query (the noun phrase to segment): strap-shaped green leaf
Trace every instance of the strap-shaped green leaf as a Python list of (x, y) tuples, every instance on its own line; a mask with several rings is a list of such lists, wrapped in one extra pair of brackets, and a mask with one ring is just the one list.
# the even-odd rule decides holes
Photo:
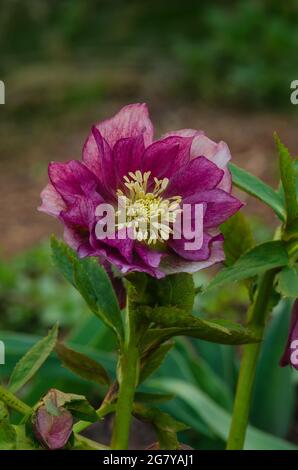
[(266, 204), (273, 209), (276, 214), (282, 221), (286, 221), (286, 213), (283, 202), (282, 197), (271, 187), (255, 176), (231, 163), (229, 163), (229, 168), (231, 172), (234, 185), (245, 192), (253, 196), (262, 201)]
[[(193, 385), (181, 380), (166, 377), (162, 379), (156, 379), (149, 383), (153, 390), (163, 391), (176, 394), (180, 399), (190, 407), (195, 417), (200, 417), (215, 434), (226, 441), (229, 432), (231, 417), (229, 413), (215, 402), (205, 393)], [(297, 446), (291, 443), (277, 437), (264, 432), (251, 426), (248, 426), (244, 450), (298, 450)]]
[(279, 241), (271, 241), (258, 245), (240, 257), (233, 265), (223, 269), (215, 276), (206, 289), (206, 292), (214, 288), (220, 287), (227, 283), (244, 280), (263, 273), (271, 269), (281, 267), (287, 265), (289, 261), (287, 251), (283, 242)]
[(20, 360), (16, 365), (12, 373), (8, 387), (11, 392), (15, 393), (31, 379), (43, 364), (46, 360), (55, 347), (57, 341), (58, 333), (58, 327), (59, 326), (55, 325), (46, 337), (41, 340), (32, 347)]

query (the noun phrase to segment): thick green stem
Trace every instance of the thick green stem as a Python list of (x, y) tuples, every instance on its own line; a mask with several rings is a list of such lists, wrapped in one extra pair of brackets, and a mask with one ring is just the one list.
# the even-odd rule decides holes
[[(227, 446), (227, 450), (241, 450), (244, 446), (246, 431), (248, 425), (249, 415), (257, 364), (262, 342), (258, 343), (245, 345), (242, 358), (234, 404), (232, 420)], [(275, 274), (275, 270), (271, 270), (266, 273), (261, 280), (253, 307), (248, 318), (248, 326), (262, 337), (264, 332), (269, 304), (270, 296), (272, 289)]]
[(0, 387), (0, 400), (2, 401), (8, 406), (21, 414), (26, 416), (31, 415), (32, 411), (31, 407), (30, 407), (20, 400), (13, 394), (8, 390), (7, 390), (1, 386)]
[(126, 450), (128, 446), (130, 426), (132, 417), (132, 411), (135, 389), (137, 385), (139, 373), (139, 353), (137, 341), (135, 318), (135, 312), (133, 308), (130, 310), (128, 305), (126, 321), (126, 335), (123, 350), (121, 353), (119, 364), (119, 393), (116, 408), (115, 421), (112, 438), (111, 447), (114, 450)]

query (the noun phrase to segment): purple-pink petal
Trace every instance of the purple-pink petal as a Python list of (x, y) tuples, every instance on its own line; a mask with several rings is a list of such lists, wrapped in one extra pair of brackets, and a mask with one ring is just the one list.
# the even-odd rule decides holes
[(62, 197), (66, 203), (74, 203), (78, 196), (82, 196), (85, 195), (91, 197), (95, 191), (98, 184), (98, 181), (95, 175), (84, 165), (76, 160), (72, 160), (64, 163), (58, 163), (52, 162), (49, 166), (49, 177), (53, 186)]
[(213, 189), (209, 191), (200, 191), (193, 195), (184, 199), (184, 203), (189, 204), (200, 204), (204, 203), (207, 205), (204, 217), (204, 229), (217, 227), (234, 214), (243, 206), (243, 203), (233, 196), (220, 189)]
[(136, 137), (140, 134), (143, 134), (144, 138), (145, 146), (151, 145), (153, 138), (153, 126), (149, 116), (147, 105), (143, 103), (138, 103), (125, 106), (113, 117), (97, 124), (96, 127), (107, 142), (112, 148), (116, 143), (117, 141), (123, 138)]
[(193, 194), (198, 191), (203, 191), (215, 188), (220, 182), (223, 176), (224, 172), (208, 159), (204, 157), (197, 157), (181, 168), (178, 172), (174, 174), (165, 193), (165, 197), (169, 197), (178, 195), (184, 198)]
[(52, 184), (48, 184), (41, 193), (41, 197), (42, 203), (39, 207), (38, 210), (52, 216), (58, 217), (61, 211), (63, 211), (66, 207), (65, 203), (59, 193), (55, 189)]
[(186, 138), (174, 136), (164, 139), (158, 140), (146, 149), (143, 156), (142, 169), (143, 172), (151, 171), (152, 175), (153, 176), (161, 179), (166, 177), (169, 178), (190, 160), (190, 150), (192, 138)]
[(121, 139), (116, 143), (113, 149), (113, 158), (115, 169), (117, 176), (118, 186), (122, 185), (124, 176), (127, 176), (130, 172), (134, 173), (141, 168), (142, 163), (142, 159), (145, 149), (143, 133), (137, 136)]

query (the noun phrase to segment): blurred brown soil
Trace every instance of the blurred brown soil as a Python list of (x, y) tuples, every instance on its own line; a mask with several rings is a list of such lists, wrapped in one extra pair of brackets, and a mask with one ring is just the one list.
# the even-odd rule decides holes
[[(61, 228), (55, 220), (37, 211), (40, 191), (47, 182), (47, 166), (50, 160), (64, 161), (72, 158), (80, 159), (82, 146), (92, 124), (115, 113), (120, 107), (128, 102), (140, 100), (140, 96), (136, 99), (125, 100), (117, 98), (94, 102), (92, 106), (48, 118), (44, 116), (30, 119), (5, 119), (6, 105), (0, 108), (0, 151), (1, 169), (0, 176), (1, 198), (0, 224), (1, 228), (0, 241), (1, 254), (8, 257), (33, 245), (43, 239), (47, 239), (52, 232), (61, 233)], [(165, 100), (161, 102), (155, 97), (150, 97), (147, 92), (145, 99), (149, 104), (152, 119), (156, 126), (156, 137), (168, 130), (190, 127), (203, 130), (212, 139), (226, 141), (230, 147), (234, 162), (276, 187), (278, 171), (278, 162), (272, 136), (273, 132), (277, 131), (283, 141), (294, 155), (298, 155), (298, 115), (244, 112), (202, 107), (189, 104), (181, 105)], [(251, 198), (239, 193), (242, 199), (247, 202), (247, 211), (269, 225), (275, 224), (275, 218), (271, 211)]]

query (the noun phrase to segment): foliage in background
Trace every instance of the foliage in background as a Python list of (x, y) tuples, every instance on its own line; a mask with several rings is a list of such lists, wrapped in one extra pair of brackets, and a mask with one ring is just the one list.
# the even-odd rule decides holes
[[(284, 108), (290, 106), (289, 93), (290, 81), (298, 77), (297, 51), (298, 33), (297, 29), (298, 9), (295, 0), (283, 2), (277, 0), (257, 1), (235, 0), (213, 2), (190, 0), (181, 4), (180, 0), (150, 1), (103, 0), (99, 2), (88, 0), (37, 1), (2, 0), (0, 26), (1, 75), (9, 77), (13, 84), (15, 69), (28, 68), (29, 64), (44, 63), (55, 67), (60, 75), (59, 63), (77, 64), (77, 71), (83, 66), (87, 74), (87, 79), (82, 78), (80, 90), (75, 83), (62, 100), (78, 102), (91, 100), (99, 94), (110, 92), (114, 78), (101, 71), (95, 72), (96, 80), (89, 80), (87, 69), (104, 64), (111, 65), (121, 72), (123, 81), (128, 69), (135, 70), (139, 77), (136, 81), (141, 82), (150, 74), (150, 87), (158, 86), (159, 93), (170, 93), (176, 97), (189, 98), (193, 100), (195, 96), (202, 101), (255, 108), (266, 107)], [(112, 92), (117, 94), (117, 85)], [(129, 95), (129, 84), (125, 90)], [(56, 93), (61, 93), (57, 87)]]

